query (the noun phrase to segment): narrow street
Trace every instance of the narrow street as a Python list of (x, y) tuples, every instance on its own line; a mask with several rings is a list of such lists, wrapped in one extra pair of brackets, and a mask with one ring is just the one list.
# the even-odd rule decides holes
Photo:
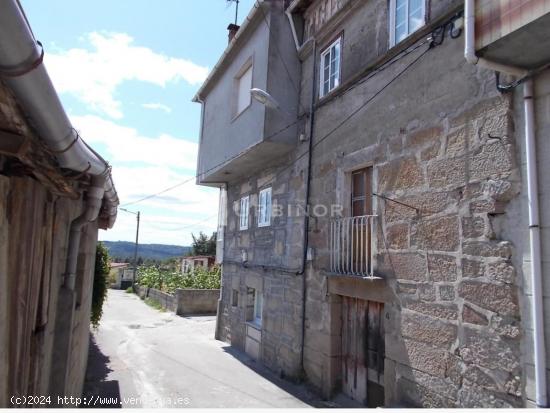
[(308, 407), (314, 403), (304, 388), (282, 381), (266, 370), (257, 367), (254, 361), (223, 343), (214, 339), (215, 316), (193, 317), (180, 317), (167, 312), (161, 312), (148, 306), (135, 295), (110, 289), (100, 326), (92, 335), (84, 395), (86, 403), (101, 407), (260, 407)]

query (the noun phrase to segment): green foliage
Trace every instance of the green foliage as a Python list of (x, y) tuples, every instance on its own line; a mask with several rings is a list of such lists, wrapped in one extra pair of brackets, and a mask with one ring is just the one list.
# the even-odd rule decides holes
[(127, 293), (132, 293), (134, 292), (133, 287), (129, 287), (124, 291)]
[(215, 255), (216, 251), (216, 232), (213, 233), (209, 239), (206, 234), (201, 231), (198, 237), (191, 233), (193, 240), (191, 252), (191, 255)]
[(181, 274), (180, 272), (153, 266), (143, 267), (138, 268), (138, 276), (137, 281), (139, 285), (157, 289), (169, 293), (173, 293), (177, 288), (188, 289), (219, 289), (221, 282), (221, 270), (217, 266), (210, 269), (199, 267), (187, 274)]
[(91, 323), (95, 329), (98, 327), (103, 311), (103, 304), (107, 294), (109, 270), (109, 257), (107, 249), (102, 242), (98, 242), (96, 252), (95, 266), (93, 286), (91, 318)]

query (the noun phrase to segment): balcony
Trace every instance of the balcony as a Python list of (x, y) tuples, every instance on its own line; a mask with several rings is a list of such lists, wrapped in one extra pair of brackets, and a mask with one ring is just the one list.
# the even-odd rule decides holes
[(530, 70), (536, 69), (550, 60), (550, 39), (547, 35), (547, 28), (550, 23), (550, 2), (543, 0), (520, 0), (505, 1), (483, 0), (476, 2), (475, 14), (476, 18), (476, 47), (478, 56), (503, 64)]
[[(202, 104), (202, 120), (197, 169), (197, 183), (201, 185), (214, 186), (247, 178), (264, 169), (279, 162), (280, 158), (292, 151), (298, 143), (298, 113), (299, 91), (295, 85), (300, 85), (300, 63), (297, 56), (291, 31), (286, 17), (278, 2), (261, 2), (260, 6), (252, 8), (251, 12), (196, 95), (194, 101)], [(253, 87), (269, 93), (280, 107), (270, 107), (252, 98), (250, 91)]]
[(365, 215), (361, 216), (340, 218), (331, 220), (330, 227), (329, 241), (330, 255), (330, 272), (339, 275), (349, 275), (365, 277), (374, 277), (373, 268), (373, 254), (374, 226), (376, 215)]

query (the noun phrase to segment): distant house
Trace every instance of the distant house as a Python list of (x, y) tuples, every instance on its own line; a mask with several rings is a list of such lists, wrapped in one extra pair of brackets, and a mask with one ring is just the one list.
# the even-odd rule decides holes
[(129, 287), (132, 283), (133, 277), (133, 269), (129, 268), (129, 263), (124, 263), (110, 262), (110, 274), (114, 277), (115, 281), (112, 287), (116, 289), (125, 289)]
[(181, 270), (182, 274), (190, 272), (195, 268), (198, 267), (210, 268), (214, 265), (215, 261), (215, 256), (188, 256), (182, 258), (181, 263)]

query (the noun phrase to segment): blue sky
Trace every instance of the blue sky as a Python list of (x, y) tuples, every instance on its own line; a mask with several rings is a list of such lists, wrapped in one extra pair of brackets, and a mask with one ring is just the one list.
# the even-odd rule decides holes
[[(36, 38), (44, 44), (46, 66), (74, 127), (81, 132), (83, 138), (111, 162), (116, 186), (123, 205), (192, 177), (195, 173), (196, 154), (200, 120), (200, 106), (190, 101), (227, 45), (227, 25), (234, 20), (234, 5), (228, 6), (227, 0), (93, 0), (21, 0)], [(191, 232), (213, 232), (216, 226), (218, 191), (189, 183), (158, 197), (126, 207), (132, 211), (140, 210), (142, 214), (141, 242), (189, 245)], [(100, 240), (133, 240), (135, 233), (135, 216), (119, 210), (119, 217), (113, 230), (100, 232)], [(239, 7), (239, 21), (244, 20), (255, 0), (241, 0)]]

